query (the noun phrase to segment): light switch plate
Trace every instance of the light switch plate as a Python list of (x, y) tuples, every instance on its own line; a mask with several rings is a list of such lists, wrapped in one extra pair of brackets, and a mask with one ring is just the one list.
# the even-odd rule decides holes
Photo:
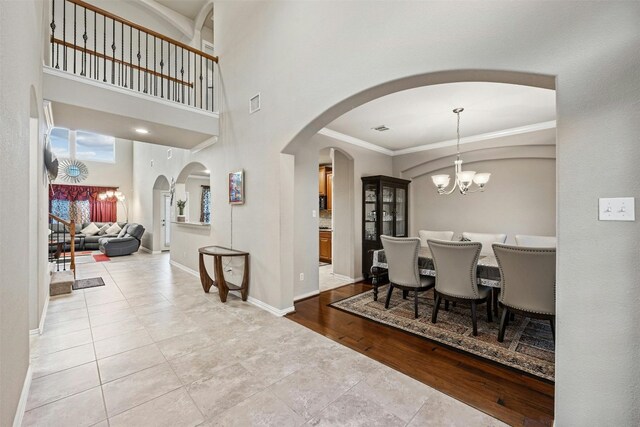
[(635, 221), (635, 199), (632, 197), (627, 197), (623, 198), (599, 198), (599, 220), (604, 221)]

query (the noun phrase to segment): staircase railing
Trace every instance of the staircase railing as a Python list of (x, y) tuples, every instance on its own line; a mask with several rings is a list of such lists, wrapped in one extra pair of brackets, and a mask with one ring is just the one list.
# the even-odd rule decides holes
[[(53, 214), (49, 213), (49, 261), (55, 264), (56, 271), (67, 271), (67, 263), (69, 266), (69, 270), (72, 270), (75, 278), (76, 273), (75, 258), (75, 235), (76, 233), (74, 220), (67, 221)], [(62, 223), (63, 227), (57, 225)]]
[(216, 111), (214, 96), (214, 66), (218, 59), (199, 50), (80, 0), (51, 0), (50, 39), (50, 67), (70, 73), (209, 111)]

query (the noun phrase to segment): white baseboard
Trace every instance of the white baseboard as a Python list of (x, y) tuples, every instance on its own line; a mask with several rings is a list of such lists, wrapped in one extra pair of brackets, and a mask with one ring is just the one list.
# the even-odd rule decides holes
[(43, 333), (45, 321), (47, 313), (49, 301), (50, 301), (50, 297), (48, 293), (45, 302), (43, 308), (38, 328), (30, 330), (30, 335), (40, 335)]
[(364, 277), (362, 276), (358, 276), (360, 277), (357, 277), (353, 279), (352, 279), (354, 283), (356, 283), (364, 280)]
[(144, 252), (156, 255), (156, 254), (160, 254), (163, 252), (161, 251), (153, 251), (143, 246), (140, 246), (139, 250), (143, 251)]
[[(291, 312), (295, 311), (295, 308), (292, 306), (288, 308), (280, 310), (259, 300), (249, 296), (247, 300), (251, 304), (256, 306), (277, 316), (281, 317)], [(196, 277), (200, 278), (200, 273), (175, 261), (171, 260), (170, 264), (186, 272), (191, 274)], [(233, 291), (230, 292), (240, 297), (240, 294)]]
[(31, 365), (29, 365), (23, 384), (22, 390), (14, 418), (13, 427), (21, 427), (26, 408), (28, 396), (32, 379), (32, 374), (33, 374)]
[(200, 276), (199, 272), (192, 269), (184, 265), (173, 260), (170, 260), (170, 264), (190, 274), (199, 278), (200, 278)]
[(315, 296), (319, 294), (320, 292), (319, 290), (315, 290), (313, 291), (299, 295), (294, 297), (294, 302), (307, 298)]
[(333, 273), (334, 278), (336, 278), (340, 280), (352, 283), (354, 282), (354, 278), (347, 276), (335, 273)]
[(284, 309), (278, 309), (270, 305), (265, 303), (262, 301), (249, 296), (247, 300), (250, 303), (276, 316), (281, 317), (292, 312), (296, 309), (292, 306)]

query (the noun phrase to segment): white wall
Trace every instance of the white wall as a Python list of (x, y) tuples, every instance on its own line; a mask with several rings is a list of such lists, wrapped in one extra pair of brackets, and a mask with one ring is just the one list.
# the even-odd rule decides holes
[[(28, 214), (33, 191), (37, 191), (40, 204), (46, 192), (42, 167), (37, 167), (35, 171), (30, 166), (30, 117), (39, 118), (41, 122), (33, 129), (39, 129), (37, 140), (41, 143), (43, 135), (41, 81), (43, 9), (42, 2), (26, 1), (1, 2), (0, 10), (0, 86), (2, 93), (0, 104), (0, 198), (3, 202), (0, 206), (0, 233), (3, 237), (0, 251), (0, 426), (12, 426), (29, 366), (29, 313), (35, 306), (41, 309), (44, 301), (40, 301), (43, 289), (38, 289), (38, 295), (29, 295), (34, 288), (33, 281), (39, 278), (29, 272), (43, 270), (38, 264), (39, 256), (34, 257), (29, 245), (38, 245), (38, 255), (42, 256), (46, 248), (46, 221), (39, 210), (37, 218), (40, 222), (35, 228), (29, 224), (35, 219)], [(7, 238), (16, 235), (16, 230), (21, 230), (22, 238)], [(31, 324), (39, 322), (39, 312)]]
[[(318, 210), (318, 161), (319, 151), (327, 147), (334, 147), (348, 155), (351, 159), (339, 155), (336, 170), (340, 167), (344, 173), (345, 163), (349, 168), (352, 159), (352, 188), (347, 190), (353, 203), (353, 217), (348, 218), (338, 213), (333, 219), (338, 221), (333, 237), (337, 254), (332, 261), (338, 268), (337, 272), (357, 279), (362, 276), (361, 224), (362, 212), (362, 186), (361, 177), (373, 175), (392, 175), (392, 157), (348, 144), (341, 141), (319, 134), (313, 137), (308, 145), (301, 148), (295, 155), (294, 196), (294, 249), (293, 253), (295, 277), (294, 295), (298, 297), (318, 290), (318, 267), (319, 251), (318, 218), (312, 217), (312, 210)], [(348, 202), (341, 197), (339, 191), (334, 188), (334, 201), (338, 210)], [(348, 258), (344, 254), (349, 241), (353, 242), (353, 256)], [(348, 176), (343, 180), (338, 172), (338, 188), (341, 181), (348, 181)], [(299, 280), (300, 273), (304, 273), (304, 281)]]
[[(640, 117), (637, 107), (639, 95), (640, 4), (636, 2), (570, 2), (552, 2), (416, 2), (372, 3), (342, 2), (217, 2), (214, 40), (220, 60), (224, 148), (229, 167), (243, 165), (250, 176), (259, 176), (261, 190), (270, 197), (252, 196), (260, 208), (243, 216), (248, 232), (265, 243), (253, 245), (253, 262), (259, 266), (272, 266), (263, 281), (270, 303), (283, 307), (291, 303), (285, 299), (299, 271), (287, 263), (293, 239), (278, 218), (290, 218), (293, 195), (287, 192), (295, 175), (285, 157), (278, 154), (295, 138), (295, 144), (309, 144), (309, 138), (334, 118), (362, 102), (411, 85), (479, 78), (509, 79), (551, 87), (556, 80), (558, 111), (558, 248), (556, 425), (636, 425), (640, 420), (640, 370), (638, 362), (637, 302), (640, 298), (640, 271), (636, 263), (640, 247), (640, 222), (626, 223), (597, 222), (596, 208), (598, 196), (637, 196), (640, 192), (640, 181), (628, 178), (640, 158)], [(250, 116), (246, 110), (250, 96), (262, 92), (262, 110)], [(314, 226), (296, 238), (302, 246), (318, 232)], [(602, 309), (604, 300), (611, 309), (595, 323), (593, 313)], [(473, 70), (502, 70), (487, 77)], [(315, 252), (308, 250), (308, 258), (316, 262)], [(602, 283), (616, 283), (615, 292)], [(533, 73), (519, 77), (509, 72)], [(273, 253), (279, 241), (281, 254)], [(296, 153), (293, 145), (285, 152)], [(450, 70), (470, 70), (451, 74)], [(394, 80), (394, 85), (378, 86)]]
[(356, 217), (356, 205), (361, 206), (361, 200), (356, 199), (356, 186), (361, 187), (360, 177), (356, 177), (354, 171), (354, 161), (337, 148), (334, 152), (333, 167), (333, 196), (332, 213), (333, 223), (332, 246), (332, 255), (333, 273), (339, 275), (355, 279), (362, 277), (361, 271), (356, 269), (355, 258), (361, 258), (361, 242), (357, 245), (359, 249), (356, 252), (356, 228), (361, 228), (361, 216)]
[(410, 198), (411, 236), (418, 236), (418, 230), (452, 230), (459, 236), (463, 231), (494, 233), (504, 233), (508, 235), (507, 243), (515, 244), (514, 235), (519, 234), (544, 235), (555, 236), (556, 202), (555, 159), (506, 159), (503, 160), (484, 161), (466, 164), (466, 169), (492, 173), (491, 179), (484, 193), (462, 195), (457, 191), (448, 196), (438, 195), (431, 179), (431, 175), (440, 174), (452, 174), (453, 166), (413, 178), (410, 187)]

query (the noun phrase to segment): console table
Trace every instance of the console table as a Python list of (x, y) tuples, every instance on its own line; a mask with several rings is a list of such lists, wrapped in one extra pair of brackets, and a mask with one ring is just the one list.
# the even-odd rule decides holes
[[(249, 274), (249, 253), (223, 247), (219, 246), (208, 246), (199, 248), (199, 270), (202, 286), (205, 292), (208, 293), (212, 285), (218, 288), (220, 300), (225, 303), (229, 290), (241, 292), (242, 301), (246, 301), (248, 296)], [(244, 257), (244, 268), (242, 282), (240, 286), (238, 286), (225, 280), (222, 262), (222, 257)], [(205, 266), (204, 256), (209, 256), (213, 257), (215, 280), (210, 277)]]

